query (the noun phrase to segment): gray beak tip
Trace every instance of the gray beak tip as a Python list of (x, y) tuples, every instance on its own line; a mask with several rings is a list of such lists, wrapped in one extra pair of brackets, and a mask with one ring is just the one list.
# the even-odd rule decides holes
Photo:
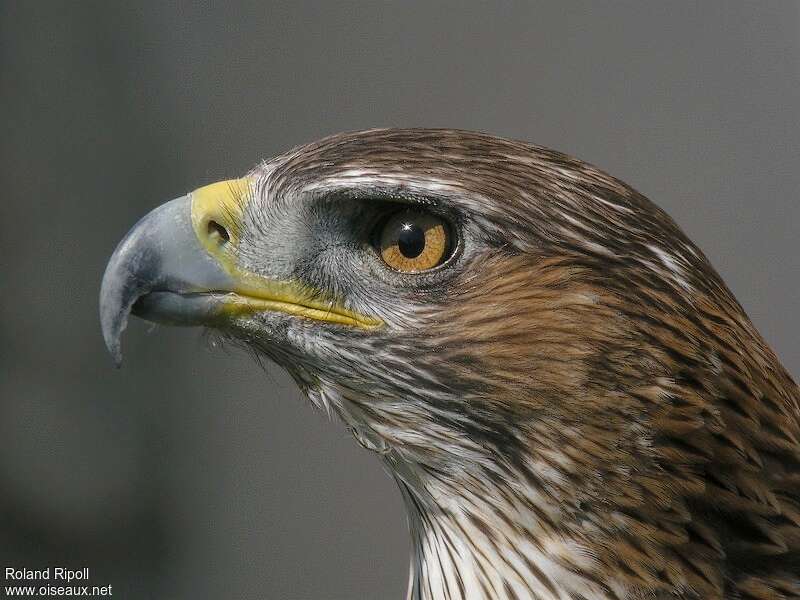
[(127, 299), (120, 298), (119, 290), (115, 288), (113, 280), (109, 281), (110, 277), (105, 277), (102, 285), (100, 297), (100, 317), (102, 334), (106, 346), (111, 356), (115, 368), (120, 368), (122, 360), (121, 339), (122, 333), (127, 324), (129, 311)]
[(121, 352), (119, 348), (110, 351), (112, 355), (112, 364), (115, 369), (120, 369), (122, 362), (122, 356)]
[(114, 368), (118, 369), (121, 368), (122, 360), (122, 356), (121, 345), (118, 338), (117, 340), (106, 339), (106, 346), (111, 356)]
[[(210, 310), (207, 300), (196, 300), (193, 304), (182, 297), (178, 303), (171, 293), (180, 294), (202, 290), (229, 289), (231, 284), (229, 276), (207, 252), (196, 237), (191, 218), (191, 197), (187, 195), (164, 204), (148, 213), (126, 234), (110, 258), (102, 280), (99, 302), (100, 323), (105, 344), (116, 367), (122, 363), (121, 337), (126, 327), (134, 304), (142, 299), (137, 315), (148, 320), (176, 324), (194, 324)], [(152, 313), (145, 312), (148, 306)]]
[(118, 369), (122, 361), (121, 336), (127, 325), (130, 312), (135, 302), (160, 282), (159, 277), (161, 262), (159, 250), (165, 242), (175, 236), (176, 224), (190, 223), (190, 204), (187, 196), (156, 208), (143, 217), (122, 239), (109, 260), (102, 280), (99, 302), (100, 321), (103, 337), (114, 364)]

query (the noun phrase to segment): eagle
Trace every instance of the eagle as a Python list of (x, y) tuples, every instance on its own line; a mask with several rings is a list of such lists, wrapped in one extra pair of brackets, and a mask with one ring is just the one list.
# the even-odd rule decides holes
[(151, 211), (124, 237), (110, 259), (100, 289), (100, 319), (106, 344), (117, 363), (121, 360), (120, 337), (130, 314), (158, 323), (204, 326), (286, 369), (313, 405), (340, 418), (362, 446), (377, 453), (396, 481), (406, 504), (413, 545), (408, 596), (411, 600), (524, 599), (551, 600), (800, 600), (800, 390), (704, 255), (665, 212), (625, 183), (582, 161), (550, 149), (480, 133), (442, 129), (379, 129), (333, 135), (265, 161), (240, 178), (208, 185)]

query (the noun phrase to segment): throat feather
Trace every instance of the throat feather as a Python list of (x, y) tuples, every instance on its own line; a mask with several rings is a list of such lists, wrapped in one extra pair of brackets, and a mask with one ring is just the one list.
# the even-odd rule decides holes
[[(592, 574), (592, 559), (575, 539), (542, 523), (541, 514), (553, 514), (560, 509), (556, 506), (542, 506), (542, 496), (537, 493), (512, 495), (498, 490), (483, 489), (476, 492), (467, 492), (465, 487), (450, 489), (438, 478), (434, 484), (423, 474), (416, 473), (409, 482), (406, 471), (393, 466), (408, 510), (413, 544), (408, 600), (574, 600), (590, 598), (594, 600), (619, 600), (624, 597), (598, 581)], [(539, 503), (535, 511), (530, 508), (533, 501)], [(420, 482), (426, 482), (424, 489), (420, 489)]]

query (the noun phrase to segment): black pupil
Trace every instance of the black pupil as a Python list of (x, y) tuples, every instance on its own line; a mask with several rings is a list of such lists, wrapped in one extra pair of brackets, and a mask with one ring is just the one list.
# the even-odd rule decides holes
[(410, 259), (419, 256), (425, 248), (425, 232), (416, 224), (407, 222), (402, 224), (398, 238), (398, 247), (403, 256)]

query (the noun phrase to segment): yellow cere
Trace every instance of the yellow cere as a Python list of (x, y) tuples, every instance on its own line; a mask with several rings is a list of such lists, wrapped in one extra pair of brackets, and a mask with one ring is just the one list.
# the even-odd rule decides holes
[[(229, 245), (235, 248), (239, 240), (239, 234), (241, 227), (242, 213), (251, 196), (250, 191), (251, 181), (245, 178), (217, 182), (200, 188), (192, 192), (191, 211), (192, 222), (196, 235), (210, 254), (220, 259), (235, 260), (232, 256), (224, 257)], [(217, 234), (220, 230), (216, 226), (223, 228), (229, 236), (229, 240), (221, 240)]]
[(241, 228), (243, 212), (251, 198), (251, 180), (242, 178), (213, 183), (192, 192), (191, 217), (195, 234), (205, 248), (231, 277), (234, 283), (234, 290), (218, 290), (222, 293), (227, 292), (222, 311), (229, 315), (243, 315), (264, 311), (279, 312), (320, 321), (367, 328), (375, 328), (384, 324), (381, 320), (356, 313), (345, 308), (335, 301), (326, 299), (306, 286), (295, 282), (274, 281), (242, 269), (237, 264), (237, 250)]

